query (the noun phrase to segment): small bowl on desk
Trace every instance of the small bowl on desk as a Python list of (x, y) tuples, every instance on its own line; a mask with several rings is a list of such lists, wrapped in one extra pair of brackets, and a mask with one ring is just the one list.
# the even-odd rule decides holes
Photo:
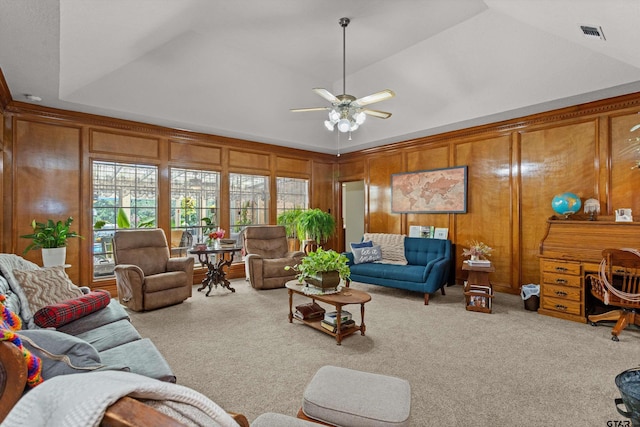
[(198, 251), (204, 251), (208, 249), (207, 245), (204, 243), (198, 243), (193, 246), (193, 250)]

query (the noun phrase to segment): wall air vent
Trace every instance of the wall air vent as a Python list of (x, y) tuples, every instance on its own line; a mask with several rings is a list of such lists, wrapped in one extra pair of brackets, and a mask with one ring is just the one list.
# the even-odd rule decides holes
[(602, 29), (600, 26), (586, 25), (580, 25), (580, 28), (582, 32), (585, 37), (591, 39), (595, 39), (606, 40)]

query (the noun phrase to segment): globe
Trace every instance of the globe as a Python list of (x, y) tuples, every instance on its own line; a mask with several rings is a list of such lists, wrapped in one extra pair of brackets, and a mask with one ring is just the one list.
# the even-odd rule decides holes
[(553, 197), (551, 204), (554, 211), (560, 215), (568, 215), (573, 214), (579, 211), (582, 205), (580, 197), (573, 193), (565, 192), (566, 193), (559, 194)]

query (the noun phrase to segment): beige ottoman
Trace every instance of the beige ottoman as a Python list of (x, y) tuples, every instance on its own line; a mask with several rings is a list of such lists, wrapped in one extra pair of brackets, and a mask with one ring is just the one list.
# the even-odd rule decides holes
[(409, 382), (400, 378), (332, 366), (325, 366), (319, 369), (306, 388), (303, 397), (302, 409), (298, 415), (299, 418), (305, 418), (339, 426), (409, 426), (411, 392)]

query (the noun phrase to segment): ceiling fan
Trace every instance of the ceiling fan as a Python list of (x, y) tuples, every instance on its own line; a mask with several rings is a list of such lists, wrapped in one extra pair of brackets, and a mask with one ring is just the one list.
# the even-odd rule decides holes
[(357, 98), (346, 93), (346, 28), (350, 22), (350, 18), (344, 17), (339, 19), (339, 23), (343, 30), (343, 95), (336, 95), (323, 88), (313, 88), (314, 92), (331, 103), (332, 106), (290, 109), (294, 112), (329, 111), (329, 120), (325, 120), (324, 124), (328, 130), (333, 131), (336, 127), (341, 132), (351, 132), (357, 130), (360, 125), (365, 121), (367, 115), (379, 118), (385, 119), (389, 118), (392, 114), (387, 112), (365, 108), (365, 106), (392, 98), (396, 94), (391, 90), (387, 89), (361, 98)]

